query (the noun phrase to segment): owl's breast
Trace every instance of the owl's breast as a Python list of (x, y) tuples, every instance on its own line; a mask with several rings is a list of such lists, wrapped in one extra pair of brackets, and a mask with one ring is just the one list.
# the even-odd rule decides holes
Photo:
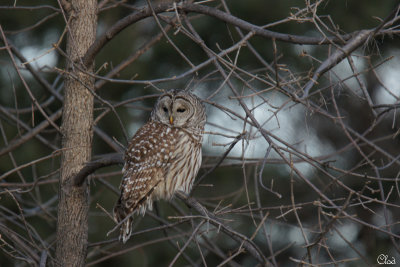
[(165, 179), (160, 183), (155, 192), (158, 198), (170, 199), (176, 191), (182, 191), (188, 194), (190, 193), (193, 183), (201, 164), (202, 157), (201, 152), (201, 148), (195, 140), (185, 132), (179, 131), (178, 137), (175, 148), (169, 161), (170, 164), (165, 168)]

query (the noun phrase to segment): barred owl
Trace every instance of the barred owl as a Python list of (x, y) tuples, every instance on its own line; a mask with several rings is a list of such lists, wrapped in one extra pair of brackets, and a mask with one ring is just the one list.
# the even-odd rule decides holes
[(162, 199), (170, 199), (176, 191), (184, 191), (187, 195), (190, 191), (201, 164), (202, 156), (201, 150), (204, 127), (206, 120), (205, 109), (199, 98), (192, 94), (184, 91), (172, 90), (161, 95), (151, 113), (150, 120), (137, 131), (129, 144), (124, 157), (123, 177), (120, 188), (121, 192), (120, 197), (114, 208), (114, 218), (117, 223), (122, 221), (119, 238), (124, 243), (129, 239), (132, 229), (132, 216), (134, 212), (143, 215), (147, 209), (152, 210), (153, 200)]

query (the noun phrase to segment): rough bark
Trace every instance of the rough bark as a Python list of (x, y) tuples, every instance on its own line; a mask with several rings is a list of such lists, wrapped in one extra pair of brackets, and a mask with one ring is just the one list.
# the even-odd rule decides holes
[[(76, 66), (80, 64), (81, 59), (95, 39), (97, 18), (97, 0), (71, 0), (65, 8), (68, 14), (69, 23), (68, 28), (67, 53), (69, 60), (67, 64), (67, 74), (65, 78), (65, 91), (62, 126), (62, 150), (57, 229), (56, 266), (84, 266), (87, 251), (88, 233), (89, 187), (87, 181), (78, 187), (73, 185), (73, 178), (90, 159), (93, 133), (93, 96), (87, 88), (94, 89), (94, 79), (79, 71)], [(92, 65), (86, 71), (93, 71)]]

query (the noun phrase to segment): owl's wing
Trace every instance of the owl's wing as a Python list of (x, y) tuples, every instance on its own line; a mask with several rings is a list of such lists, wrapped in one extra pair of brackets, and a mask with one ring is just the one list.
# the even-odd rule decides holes
[(123, 221), (121, 225), (119, 239), (124, 243), (130, 238), (132, 231), (132, 224), (133, 218), (132, 216), (135, 211), (144, 214), (148, 204), (152, 205), (152, 201), (146, 201), (150, 198), (153, 191), (161, 180), (163, 176), (162, 170), (155, 167), (142, 169), (141, 171), (135, 171), (133, 172), (127, 171), (121, 183), (121, 195), (114, 209), (114, 217), (117, 223)]
[(164, 172), (161, 168), (154, 166), (150, 163), (150, 166), (142, 166), (147, 164), (145, 162), (137, 164), (134, 168), (125, 170), (125, 174), (120, 186), (121, 190), (121, 194), (120, 198), (119, 203), (124, 210), (125, 216), (127, 216), (136, 210), (142, 214), (145, 212), (146, 206), (146, 201), (150, 198), (152, 193), (156, 186), (160, 183), (164, 176)]
[[(145, 213), (146, 208), (152, 208), (152, 194), (156, 187), (165, 177), (166, 168), (170, 159), (169, 150), (174, 147), (164, 139), (160, 140), (166, 128), (162, 125), (158, 125), (153, 122), (149, 122), (140, 128), (131, 141), (125, 155), (125, 164), (123, 170), (123, 177), (120, 188), (121, 190), (121, 195), (114, 209), (114, 218), (118, 223), (125, 220), (121, 227), (121, 239), (125, 242), (129, 237), (131, 233), (131, 226), (132, 218), (130, 215), (136, 211), (142, 214)], [(129, 216), (131, 218), (124, 219)]]

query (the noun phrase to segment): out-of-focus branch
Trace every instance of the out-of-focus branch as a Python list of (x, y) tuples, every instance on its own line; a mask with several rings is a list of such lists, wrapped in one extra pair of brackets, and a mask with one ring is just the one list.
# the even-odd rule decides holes
[[(34, 128), (19, 138), (10, 142), (7, 147), (3, 147), (0, 151), (0, 157), (5, 154), (13, 150), (23, 144), (29, 140), (34, 137), (50, 125), (49, 121), (48, 120), (44, 120), (38, 125)], [(62, 115), (62, 110), (60, 109), (51, 115), (49, 118), (53, 123)]]
[(12, 62), (15, 69), (20, 79), (32, 101), (38, 109), (43, 116), (45, 117), (49, 124), (50, 124), (58, 131), (60, 131), (59, 127), (53, 121), (46, 113), (42, 108), (38, 102), (36, 98), (31, 91), (30, 88), (21, 73), (17, 65), (12, 52), (9, 46), (8, 45), (7, 39), (4, 33), (1, 24), (0, 26), (0, 31), (2, 38)]

